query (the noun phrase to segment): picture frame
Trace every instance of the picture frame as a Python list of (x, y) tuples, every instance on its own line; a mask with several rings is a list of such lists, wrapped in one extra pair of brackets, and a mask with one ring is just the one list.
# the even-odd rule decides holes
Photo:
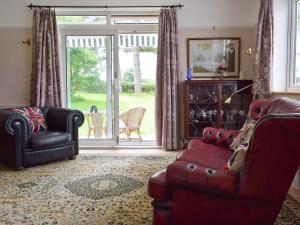
[(240, 65), (240, 52), (241, 38), (188, 38), (187, 41), (187, 66), (192, 70), (192, 74), (193, 78), (217, 78), (221, 77), (228, 78), (235, 78), (239, 77)]

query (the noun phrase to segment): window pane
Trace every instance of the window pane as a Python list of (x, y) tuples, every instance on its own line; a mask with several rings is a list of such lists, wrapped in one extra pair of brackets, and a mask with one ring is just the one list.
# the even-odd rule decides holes
[[(126, 33), (122, 34), (119, 34), (119, 57), (120, 87), (119, 100), (120, 114), (124, 114), (120, 118), (120, 144), (128, 144), (126, 137), (122, 131), (122, 127), (124, 127), (124, 116), (128, 110), (141, 107), (146, 109), (145, 113), (141, 122), (139, 131), (141, 135), (143, 142), (147, 142), (155, 140), (155, 99), (156, 77), (157, 49), (157, 41), (158, 35), (155, 33)], [(132, 133), (130, 144), (135, 140), (139, 141), (137, 133)], [(131, 114), (131, 119), (139, 120), (139, 116), (136, 114)], [(121, 40), (128, 40), (129, 44), (121, 44)], [(147, 45), (145, 46), (140, 43), (142, 38)], [(157, 40), (153, 44), (151, 41), (148, 45), (148, 41), (153, 39)]]
[(113, 15), (115, 16), (111, 16), (112, 24), (158, 24), (159, 20), (159, 17), (157, 16), (128, 16), (118, 15), (120, 16)]
[(298, 86), (300, 86), (300, 4), (298, 1), (296, 11), (297, 9), (296, 16), (297, 21), (296, 38), (296, 60), (295, 71), (294, 84)]
[[(79, 134), (80, 138), (111, 139), (113, 134), (112, 123), (113, 116), (112, 111), (112, 106), (110, 99), (112, 89), (111, 86), (111, 79), (113, 72), (112, 50), (113, 36), (95, 36), (66, 36), (66, 66), (68, 90), (67, 94), (68, 104), (69, 107), (80, 110), (85, 113), (85, 122), (79, 130)], [(100, 40), (102, 44), (99, 45)]]
[(106, 24), (106, 16), (57, 16), (57, 23), (60, 24)]

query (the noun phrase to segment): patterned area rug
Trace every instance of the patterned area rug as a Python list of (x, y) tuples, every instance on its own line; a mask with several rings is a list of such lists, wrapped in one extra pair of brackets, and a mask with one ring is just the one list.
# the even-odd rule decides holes
[[(176, 153), (161, 153), (156, 155), (111, 153), (87, 154), (82, 154), (75, 160), (67, 160), (27, 169), (23, 171), (12, 171), (3, 166), (0, 166), (0, 225), (23, 224), (32, 224), (36, 225), (41, 224), (83, 225), (87, 224), (92, 225), (151, 225), (152, 213), (151, 200), (146, 193), (147, 184), (149, 176), (162, 169), (175, 158)], [(299, 205), (290, 197), (288, 196), (275, 225), (300, 225), (300, 219)]]

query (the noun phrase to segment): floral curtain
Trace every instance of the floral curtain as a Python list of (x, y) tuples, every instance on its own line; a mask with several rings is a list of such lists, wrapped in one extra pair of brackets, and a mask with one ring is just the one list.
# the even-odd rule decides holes
[(47, 106), (58, 107), (62, 106), (61, 85), (61, 79), (59, 58), (58, 37), (55, 11), (48, 8), (38, 8), (33, 11), (32, 52), (32, 73), (31, 80), (30, 103), (35, 106)]
[(163, 8), (160, 13), (159, 30), (158, 57), (157, 56), (156, 101), (156, 135), (157, 145), (162, 146), (166, 150), (175, 150), (179, 148), (179, 123), (178, 100), (178, 61), (177, 38), (177, 26), (176, 9), (172, 8)]
[(272, 86), (273, 60), (273, 5), (272, 0), (260, 0), (260, 8), (259, 15), (257, 36), (256, 45), (255, 59), (254, 66), (254, 85), (253, 90), (254, 94), (263, 95), (270, 95), (272, 91)]

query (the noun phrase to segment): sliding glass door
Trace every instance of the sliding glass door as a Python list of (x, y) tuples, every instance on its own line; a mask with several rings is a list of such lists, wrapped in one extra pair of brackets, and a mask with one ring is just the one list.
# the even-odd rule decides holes
[(66, 75), (66, 79), (65, 83), (67, 91), (66, 100), (68, 107), (80, 110), (85, 114), (85, 124), (79, 129), (80, 143), (83, 146), (97, 146), (102, 145), (115, 146), (118, 134), (113, 131), (118, 130), (118, 123), (114, 123), (118, 116), (118, 104), (118, 89), (117, 69), (118, 59), (116, 48), (117, 39), (115, 34), (100, 34), (97, 32), (82, 32), (68, 31), (63, 33), (63, 56)]
[[(157, 48), (158, 37), (157, 33), (145, 33), (127, 32), (119, 34), (119, 61), (120, 87), (121, 87), (119, 95), (120, 120), (119, 124), (120, 128), (119, 141), (121, 145), (155, 145), (155, 100), (156, 78)], [(122, 132), (124, 127), (126, 128), (126, 121), (128, 126), (136, 126), (136, 129), (130, 133)]]

